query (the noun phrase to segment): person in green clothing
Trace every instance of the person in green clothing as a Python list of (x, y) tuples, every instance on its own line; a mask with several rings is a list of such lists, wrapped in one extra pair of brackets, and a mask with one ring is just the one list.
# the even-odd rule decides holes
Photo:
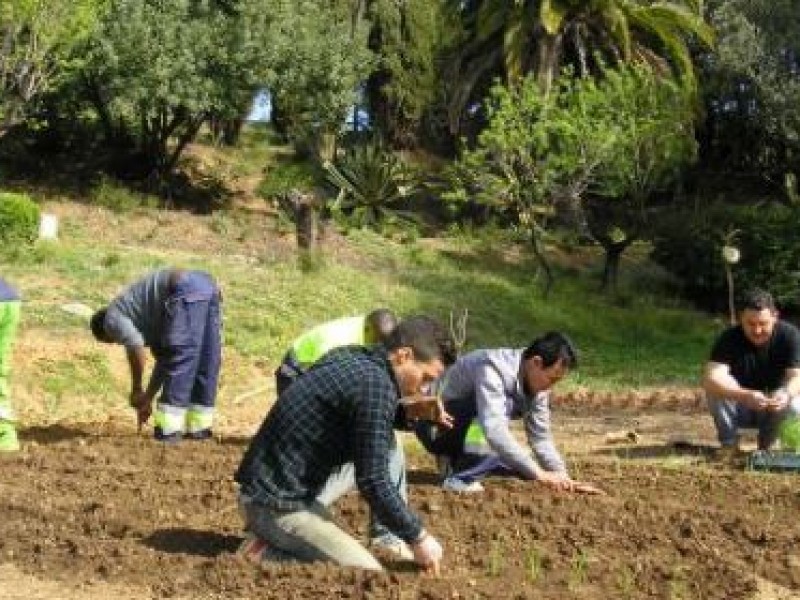
[(10, 387), (8, 382), (10, 370), (10, 362), (13, 343), (20, 318), (21, 306), (19, 293), (0, 276), (0, 452), (14, 452), (19, 450), (20, 446), (14, 422), (14, 415), (9, 401), (10, 393)]
[(369, 345), (384, 342), (397, 325), (398, 320), (392, 311), (381, 307), (365, 315), (341, 318), (323, 323), (305, 332), (294, 340), (275, 373), (277, 394), (279, 396), (301, 375), (305, 372), (325, 354), (335, 348), (348, 345)]
[[(398, 320), (392, 311), (385, 308), (379, 308), (365, 315), (346, 317), (323, 323), (305, 332), (293, 341), (281, 364), (275, 372), (277, 395), (281, 396), (295, 381), (330, 351), (343, 346), (384, 344), (397, 326)], [(370, 528), (371, 545), (389, 551), (402, 558), (410, 559), (412, 555), (411, 549), (370, 514)], [(326, 505), (356, 483), (353, 463), (342, 466), (318, 499)], [(393, 483), (403, 499), (407, 500), (405, 472), (405, 460), (402, 444), (396, 442), (390, 452), (390, 475)]]

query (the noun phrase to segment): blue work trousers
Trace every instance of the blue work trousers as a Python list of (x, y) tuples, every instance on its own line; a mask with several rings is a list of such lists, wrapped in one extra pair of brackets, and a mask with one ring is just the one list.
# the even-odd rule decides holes
[(208, 274), (198, 271), (188, 271), (178, 279), (166, 303), (162, 343), (158, 355), (158, 367), (164, 372), (164, 381), (160, 403), (182, 408), (197, 407), (214, 407), (221, 362), (221, 302), (219, 290), (213, 280)]

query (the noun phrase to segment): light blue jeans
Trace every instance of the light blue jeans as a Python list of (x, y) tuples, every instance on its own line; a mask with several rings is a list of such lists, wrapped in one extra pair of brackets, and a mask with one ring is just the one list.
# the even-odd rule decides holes
[(732, 400), (707, 397), (710, 412), (716, 427), (718, 439), (722, 446), (737, 446), (739, 437), (738, 432), (740, 428), (758, 429), (757, 445), (759, 449), (768, 450), (776, 441), (780, 422), (787, 417), (800, 415), (800, 396), (794, 396), (784, 410), (779, 412), (757, 411), (748, 408)]
[[(252, 502), (248, 497), (240, 494), (239, 502), (246, 529), (265, 540), (270, 545), (269, 558), (276, 560), (299, 560), (305, 562), (323, 560), (335, 562), (343, 566), (352, 566), (369, 569), (382, 569), (381, 565), (361, 543), (336, 525), (332, 519), (328, 507), (346, 493), (356, 488), (354, 464), (348, 463), (332, 474), (315, 500), (306, 504), (301, 510), (282, 512), (259, 503)], [(404, 453), (402, 444), (397, 438), (389, 456), (389, 476), (407, 503), (407, 491)], [(370, 520), (370, 538), (392, 535), (387, 528), (377, 521), (371, 513)]]
[[(347, 463), (330, 477), (316, 499), (325, 506), (329, 506), (346, 493), (356, 489), (355, 474), (355, 468), (353, 463)], [(405, 503), (408, 504), (405, 458), (402, 442), (395, 434), (395, 445), (390, 449), (389, 460), (389, 473), (390, 479)], [(371, 538), (385, 537), (393, 534), (381, 523), (375, 517), (371, 510), (369, 529)]]

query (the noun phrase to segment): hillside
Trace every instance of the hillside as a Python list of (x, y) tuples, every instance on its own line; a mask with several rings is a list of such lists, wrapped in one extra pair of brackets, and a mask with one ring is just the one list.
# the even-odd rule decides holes
[(44, 199), (42, 209), (60, 217), (59, 240), (39, 243), (32, 251), (2, 261), (2, 273), (22, 290), (25, 298), (23, 322), (15, 354), (14, 395), (23, 420), (87, 419), (123, 409), (128, 377), (121, 350), (93, 342), (84, 319), (60, 309), (73, 302), (96, 308), (146, 270), (170, 264), (207, 269), (218, 278), (224, 290), (225, 352), (220, 398), (222, 408), (244, 402), (262, 411), (272, 398), (272, 373), (290, 340), (309, 325), (386, 304), (401, 314), (428, 313), (446, 320), (451, 311), (469, 310), (467, 348), (523, 345), (539, 332), (559, 328), (571, 334), (581, 350), (581, 367), (563, 387), (567, 390), (625, 390), (669, 386), (693, 386), (718, 322), (684, 308), (669, 296), (656, 270), (648, 264), (642, 251), (624, 264), (622, 293), (612, 298), (596, 291), (600, 258), (592, 248), (549, 248), (557, 266), (558, 282), (549, 300), (542, 297), (535, 265), (526, 248), (501, 231), (451, 231), (450, 235), (402, 243), (361, 229), (343, 236), (334, 225), (328, 226), (321, 257), (311, 265), (297, 260), (290, 228), (247, 189), (241, 189), (231, 208), (204, 215), (164, 208), (117, 206), (115, 211), (97, 205), (97, 197)]

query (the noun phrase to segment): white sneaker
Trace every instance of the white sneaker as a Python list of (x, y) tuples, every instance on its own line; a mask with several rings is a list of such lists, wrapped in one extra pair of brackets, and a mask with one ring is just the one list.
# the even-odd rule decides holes
[(478, 481), (467, 482), (455, 476), (451, 476), (444, 479), (442, 486), (444, 490), (449, 491), (463, 493), (479, 493), (484, 491), (483, 485)]
[(392, 535), (386, 535), (378, 537), (371, 538), (370, 546), (392, 554), (399, 559), (410, 561), (414, 560), (414, 555), (412, 549), (402, 540)]

